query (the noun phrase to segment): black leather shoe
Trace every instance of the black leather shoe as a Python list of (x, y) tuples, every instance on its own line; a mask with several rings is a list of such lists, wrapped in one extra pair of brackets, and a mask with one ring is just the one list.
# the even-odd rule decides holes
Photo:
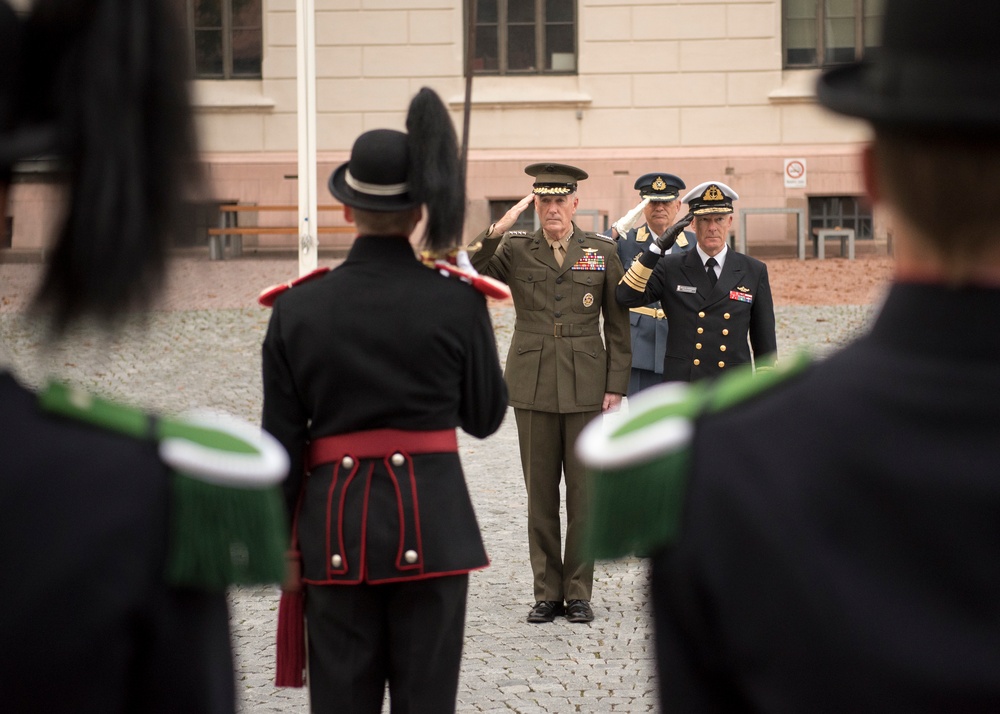
[(562, 602), (550, 601), (540, 601), (535, 603), (527, 618), (527, 622), (532, 623), (543, 623), (552, 622), (556, 616), (564, 614), (564, 610)]
[(594, 614), (588, 601), (582, 600), (571, 600), (567, 602), (566, 611), (566, 617), (567, 621), (575, 623), (584, 623), (594, 621)]

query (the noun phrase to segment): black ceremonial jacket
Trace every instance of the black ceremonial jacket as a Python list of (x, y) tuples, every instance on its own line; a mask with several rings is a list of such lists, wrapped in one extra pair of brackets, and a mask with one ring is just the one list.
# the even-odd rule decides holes
[(40, 411), (36, 395), (18, 384), (10, 374), (0, 369), (0, 568), (0, 709), (6, 712), (64, 712), (106, 714), (113, 712), (234, 712), (235, 698), (226, 592), (211, 593), (171, 587), (166, 582), (172, 476), (157, 454), (157, 441), (138, 439)]
[(669, 329), (663, 373), (664, 381), (694, 381), (706, 377), (717, 376), (724, 370), (751, 362), (751, 345), (756, 366), (773, 364), (777, 351), (773, 305), (766, 265), (755, 258), (728, 250), (716, 287), (711, 286), (698, 250), (692, 249), (684, 253), (665, 255), (657, 261), (643, 293), (633, 290), (626, 280), (619, 284), (616, 293), (619, 302), (630, 307), (638, 307), (659, 300), (669, 322)]
[[(298, 532), (307, 584), (355, 584), (417, 579), (466, 572), (488, 565), (458, 453), (417, 454), (400, 467), (383, 458), (364, 459), (355, 469), (344, 469), (340, 463), (325, 463), (306, 476), (302, 458), (310, 439), (381, 429), (426, 431), (460, 428), (481, 439), (498, 429), (506, 410), (507, 396), (485, 297), (469, 285), (421, 265), (404, 237), (359, 236), (344, 263), (323, 276), (297, 286), (277, 298), (263, 346), (263, 426), (285, 446), (293, 462), (285, 493), (291, 512), (299, 501)], [(400, 553), (413, 550), (418, 556), (416, 563), (401, 563)]]
[(663, 710), (680, 712), (863, 713), (999, 712), (1000, 708), (1000, 518), (1000, 332), (994, 329), (1000, 309), (1000, 290), (895, 284), (870, 333), (767, 394), (696, 423), (681, 537), (653, 560), (653, 601)]

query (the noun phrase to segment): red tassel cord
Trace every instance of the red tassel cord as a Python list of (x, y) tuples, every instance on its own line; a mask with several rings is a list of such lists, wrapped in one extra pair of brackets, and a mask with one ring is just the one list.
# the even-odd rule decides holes
[(305, 626), (304, 613), (304, 592), (301, 582), (301, 552), (294, 548), (286, 554), (288, 574), (282, 588), (278, 611), (275, 685), (279, 687), (292, 687), (301, 688), (304, 684), (304, 674), (306, 666)]

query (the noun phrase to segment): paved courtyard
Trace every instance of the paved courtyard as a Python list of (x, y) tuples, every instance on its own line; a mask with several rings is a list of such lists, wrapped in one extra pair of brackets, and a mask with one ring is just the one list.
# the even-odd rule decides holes
[[(513, 415), (511, 411), (497, 434), (483, 441), (461, 434), (460, 445), (472, 496), (492, 564), (488, 569), (472, 574), (458, 710), (464, 712), (639, 712), (656, 711), (652, 635), (647, 606), (644, 561), (637, 559), (597, 564), (593, 604), (597, 620), (590, 624), (570, 624), (561, 618), (548, 625), (528, 625), (524, 620), (533, 598), (527, 553), (525, 496), (520, 471)], [(173, 275), (163, 307), (111, 339), (86, 329), (78, 330), (57, 347), (48, 346), (39, 325), (24, 317), (23, 309), (38, 273), (37, 265), (0, 265), (0, 361), (10, 364), (25, 383), (40, 384), (50, 373), (97, 392), (155, 410), (176, 413), (192, 407), (213, 407), (258, 423), (261, 409), (260, 348), (269, 314), (253, 300), (260, 288), (295, 277), (298, 265), (293, 259), (208, 261), (203, 258), (175, 258)], [(307, 712), (306, 691), (273, 687), (277, 587), (233, 590), (231, 599), (238, 686), (242, 712)], [(819, 356), (853, 336), (872, 317), (872, 306), (850, 305), (808, 307), (776, 307), (779, 351), (806, 348)], [(491, 308), (501, 357), (505, 355), (513, 324), (513, 308), (498, 303)]]

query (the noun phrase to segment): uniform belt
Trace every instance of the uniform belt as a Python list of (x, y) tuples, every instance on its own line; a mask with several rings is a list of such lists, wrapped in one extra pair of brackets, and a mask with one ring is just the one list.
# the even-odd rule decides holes
[(391, 429), (378, 429), (318, 438), (309, 444), (308, 455), (308, 466), (310, 470), (321, 464), (339, 461), (344, 457), (349, 455), (357, 459), (383, 457), (398, 452), (409, 454), (453, 453), (458, 451), (457, 435), (454, 429), (430, 431), (410, 431)]
[(636, 308), (630, 308), (630, 311), (636, 313), (653, 317), (657, 319), (666, 319), (666, 316), (663, 310), (658, 308), (644, 307), (638, 307)]
[(549, 335), (557, 337), (571, 337), (595, 335), (600, 334), (600, 326), (595, 323), (590, 324), (556, 323), (546, 324), (516, 320), (515, 325), (515, 330), (537, 334)]

